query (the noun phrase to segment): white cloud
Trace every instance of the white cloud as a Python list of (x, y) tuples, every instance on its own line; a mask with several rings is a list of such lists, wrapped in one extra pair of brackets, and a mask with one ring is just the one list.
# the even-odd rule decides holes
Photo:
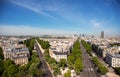
[(92, 20), (90, 21), (93, 26), (97, 28), (101, 26), (102, 24), (101, 23), (96, 21), (97, 20)]
[(43, 7), (41, 4), (31, 0), (24, 0), (26, 1), (22, 0), (9, 0), (10, 2), (19, 6), (23, 7), (32, 11), (40, 14), (46, 16), (56, 19), (55, 17), (51, 15), (44, 11), (44, 10), (48, 10), (49, 11), (48, 9)]
[(70, 31), (66, 31), (62, 30), (58, 29), (60, 30), (56, 29), (47, 29), (34, 27), (21, 25), (22, 26), (18, 25), (0, 25), (0, 34), (3, 35), (62, 35), (69, 34), (67, 35), (72, 34), (74, 34)]

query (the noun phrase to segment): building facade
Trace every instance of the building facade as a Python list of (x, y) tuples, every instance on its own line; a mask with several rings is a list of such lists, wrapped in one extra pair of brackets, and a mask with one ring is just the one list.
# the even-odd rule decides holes
[(120, 67), (120, 55), (118, 54), (113, 54), (107, 53), (106, 56), (105, 60), (107, 64), (108, 63), (111, 67)]
[(30, 55), (29, 52), (28, 48), (15, 48), (13, 49), (12, 50), (12, 54), (11, 58), (16, 64), (23, 65), (28, 63), (28, 59)]

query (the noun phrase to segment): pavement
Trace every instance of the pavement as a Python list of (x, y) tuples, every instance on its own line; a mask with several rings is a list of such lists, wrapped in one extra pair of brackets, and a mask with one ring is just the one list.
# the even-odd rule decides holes
[(42, 53), (39, 47), (37, 41), (35, 44), (36, 50), (39, 56), (39, 58), (41, 62), (42, 66), (42, 70), (45, 72), (45, 76), (43, 77), (53, 77), (53, 76), (50, 70), (49, 69), (49, 68), (46, 62), (43, 57)]
[(80, 77), (99, 77), (98, 73), (97, 73), (96, 69), (93, 64), (88, 54), (87, 52), (86, 54), (86, 50), (80, 42), (81, 45), (80, 45), (82, 52), (82, 60), (84, 67), (83, 71), (80, 73)]

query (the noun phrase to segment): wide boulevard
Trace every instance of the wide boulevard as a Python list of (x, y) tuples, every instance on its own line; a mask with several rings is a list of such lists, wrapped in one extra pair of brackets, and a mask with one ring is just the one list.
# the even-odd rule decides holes
[(80, 44), (80, 45), (82, 52), (82, 60), (84, 67), (83, 71), (81, 72), (80, 77), (99, 77), (97, 74), (96, 70), (88, 54), (87, 52), (86, 54), (86, 49), (84, 48), (82, 44)]

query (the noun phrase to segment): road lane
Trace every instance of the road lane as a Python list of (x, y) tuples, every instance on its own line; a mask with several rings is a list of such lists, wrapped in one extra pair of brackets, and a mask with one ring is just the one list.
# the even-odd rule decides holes
[(86, 53), (86, 51), (82, 44), (80, 42), (80, 46), (82, 51), (82, 61), (84, 66), (85, 66), (83, 70), (80, 75), (82, 77), (98, 77), (97, 72), (96, 74), (96, 70), (90, 58), (89, 57), (88, 53)]
[(53, 76), (50, 70), (49, 69), (49, 68), (46, 62), (43, 57), (42, 52), (41, 52), (39, 47), (37, 43), (37, 41), (35, 44), (36, 50), (39, 56), (39, 58), (42, 64), (42, 68), (45, 73), (45, 77), (53, 77)]

